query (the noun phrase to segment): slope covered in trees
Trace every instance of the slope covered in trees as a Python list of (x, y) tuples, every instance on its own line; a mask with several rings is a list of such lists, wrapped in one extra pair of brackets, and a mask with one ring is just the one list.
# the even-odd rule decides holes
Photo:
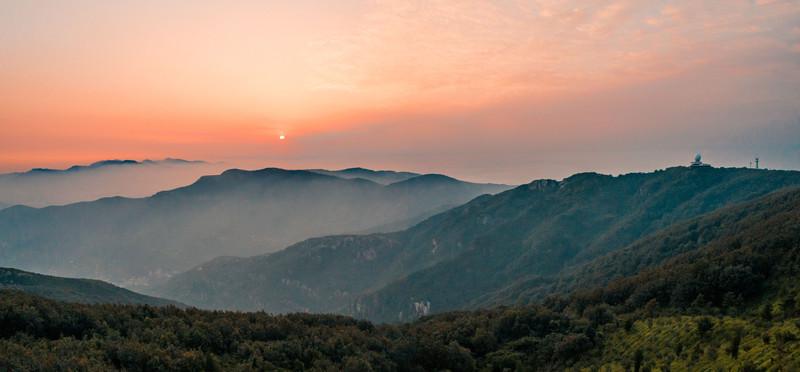
[[(547, 300), (551, 309), (585, 317), (601, 323), (624, 320), (623, 330), (610, 326), (605, 363), (620, 364), (637, 349), (647, 353), (652, 365), (695, 366), (724, 366), (730, 369), (749, 367), (751, 371), (766, 366), (798, 368), (800, 313), (800, 205), (800, 190), (795, 189), (770, 195), (755, 202), (726, 210), (669, 231), (658, 244), (650, 244), (649, 249), (635, 249), (596, 263), (583, 283), (614, 275), (624, 275), (605, 286), (578, 290), (566, 298), (552, 297)], [(635, 272), (633, 262), (644, 262), (670, 248), (681, 253)], [(625, 314), (616, 320), (612, 314)], [(696, 243), (696, 248), (685, 248)]]
[(144, 295), (97, 280), (65, 278), (38, 274), (9, 268), (0, 268), (0, 289), (13, 289), (51, 299), (69, 302), (88, 303), (144, 304), (158, 306), (174, 305), (179, 306), (183, 305), (173, 301)]
[(221, 370), (299, 370), (394, 371), (451, 370), (468, 371), (493, 363), (499, 366), (508, 361), (502, 350), (526, 345), (526, 337), (542, 337), (549, 348), (529, 352), (543, 364), (555, 366), (571, 363), (592, 341), (585, 336), (586, 326), (543, 308), (502, 309), (475, 313), (455, 314), (429, 319), (413, 325), (381, 326), (341, 316), (298, 314), (274, 316), (263, 313), (233, 313), (132, 306), (66, 304), (42, 299), (16, 292), (0, 291), (0, 369), (21, 370), (122, 370), (133, 371), (156, 370), (210, 371)]
[(495, 303), (525, 303), (540, 300), (546, 295), (554, 293), (565, 293), (575, 288), (591, 287), (607, 283), (617, 278), (631, 276), (669, 261), (676, 256), (691, 257), (709, 249), (716, 249), (722, 256), (726, 249), (732, 247), (739, 247), (745, 242), (769, 239), (766, 235), (779, 236), (792, 236), (785, 232), (781, 233), (768, 231), (779, 226), (793, 230), (792, 219), (800, 205), (797, 199), (800, 195), (797, 188), (788, 188), (749, 202), (733, 205), (711, 213), (673, 225), (641, 239), (624, 248), (599, 257), (586, 263), (570, 267), (562, 271), (558, 277), (538, 278), (530, 281), (523, 279), (501, 291), (492, 294), (492, 296), (475, 301), (477, 305), (485, 306)]
[(307, 240), (271, 255), (213, 261), (175, 277), (156, 293), (192, 304), (211, 308), (286, 311), (342, 312), (380, 321), (409, 320), (421, 314), (490, 305), (518, 303), (543, 284), (550, 285), (575, 267), (627, 246), (635, 241), (681, 221), (740, 202), (753, 199), (786, 186), (800, 185), (800, 172), (762, 171), (749, 169), (695, 168), (678, 167), (652, 173), (631, 174), (614, 177), (590, 173), (572, 176), (562, 181), (541, 180), (492, 196), (479, 197), (469, 203), (437, 215), (407, 230), (395, 233), (358, 236), (332, 236)]
[(430, 304), (430, 312), (479, 307), (494, 304), (517, 304), (520, 299), (495, 296), (510, 286), (520, 287), (524, 291), (543, 282), (559, 281), (573, 268), (626, 247), (638, 240), (681, 221), (730, 205), (761, 196), (788, 185), (797, 185), (798, 172), (762, 172), (745, 169), (673, 168), (660, 172), (613, 177), (590, 174), (576, 175), (558, 183), (535, 184), (530, 191), (519, 188), (487, 199), (488, 205), (471, 210), (461, 217), (463, 221), (488, 221), (489, 227), (470, 231), (474, 238), (457, 241), (467, 248), (453, 259), (441, 261), (432, 267), (417, 271), (359, 299), (355, 313), (376, 320), (396, 320), (417, 313), (415, 303)]

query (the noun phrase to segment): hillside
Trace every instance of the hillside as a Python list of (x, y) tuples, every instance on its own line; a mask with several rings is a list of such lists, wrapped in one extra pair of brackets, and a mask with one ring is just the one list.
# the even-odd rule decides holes
[(624, 247), (645, 236), (678, 222), (736, 203), (753, 199), (786, 186), (800, 185), (800, 172), (739, 169), (677, 167), (651, 173), (628, 174), (616, 177), (594, 174), (579, 174), (561, 181), (541, 180), (492, 196), (482, 196), (462, 206), (437, 215), (409, 229), (396, 233), (359, 236), (332, 236), (307, 240), (274, 254), (224, 262), (210, 262), (173, 278), (155, 293), (203, 307), (284, 312), (292, 311), (341, 312), (380, 321), (409, 320), (422, 314), (474, 307), (481, 304), (516, 304), (517, 295), (494, 295), (515, 284), (517, 293), (540, 285), (539, 281), (559, 275), (563, 269), (575, 266)]
[[(180, 371), (265, 370), (273, 371), (332, 370), (357, 371), (414, 371), (437, 370), (471, 371), (493, 365), (501, 366), (507, 363), (505, 353), (528, 343), (516, 324), (530, 324), (530, 336), (548, 337), (550, 346), (578, 337), (578, 345), (586, 346), (582, 337), (586, 326), (542, 308), (529, 308), (454, 315), (432, 319), (410, 326), (378, 326), (343, 316), (300, 314), (274, 316), (263, 313), (216, 312), (135, 306), (66, 304), (47, 300), (16, 292), (0, 291), (0, 362), (0, 370), (157, 370)], [(544, 349), (538, 354), (542, 362), (557, 366), (567, 365), (577, 354), (568, 348), (549, 356)], [(456, 341), (458, 330), (477, 333), (468, 348)]]
[[(411, 371), (438, 370), (469, 371), (596, 371), (736, 370), (741, 371), (797, 370), (800, 363), (800, 188), (791, 188), (685, 221), (638, 241), (619, 252), (592, 261), (587, 279), (619, 276), (605, 284), (582, 287), (561, 295), (550, 296), (537, 304), (437, 314), (399, 325), (372, 323), (343, 316), (304, 314), (275, 315), (129, 306), (63, 304), (15, 292), (0, 293), (0, 369), (193, 370), (282, 370)], [(628, 271), (632, 262), (648, 262), (648, 268)], [(623, 255), (627, 261), (619, 263), (613, 255)], [(664, 254), (668, 259), (649, 259)]]
[[(664, 171), (647, 174), (635, 174), (612, 177), (593, 174), (580, 174), (558, 182), (537, 182), (485, 200), (487, 204), (465, 212), (454, 222), (449, 219), (450, 226), (459, 226), (480, 221), (482, 225), (469, 231), (475, 238), (465, 239), (463, 232), (447, 245), (441, 243), (446, 239), (434, 236), (440, 248), (461, 244), (463, 253), (423, 270), (417, 271), (359, 299), (353, 311), (373, 320), (397, 320), (416, 315), (417, 304), (426, 304), (426, 311), (438, 312), (486, 305), (481, 300), (512, 285), (538, 286), (540, 281), (561, 277), (564, 270), (625, 247), (636, 240), (681, 221), (722, 207), (754, 198), (789, 185), (798, 185), (798, 172), (762, 172), (745, 169), (673, 168)], [(516, 303), (512, 301), (489, 302), (507, 304)]]
[(0, 268), (0, 290), (7, 290), (11, 289), (55, 300), (69, 302), (93, 304), (99, 303), (120, 304), (144, 304), (156, 306), (164, 306), (169, 305), (184, 306), (176, 302), (143, 295), (97, 280), (65, 278), (38, 274), (10, 268)]
[[(605, 284), (617, 278), (630, 276), (657, 267), (678, 257), (694, 257), (706, 250), (714, 249), (719, 254), (728, 254), (722, 251), (756, 240), (765, 241), (776, 238), (764, 236), (765, 232), (778, 226), (788, 229), (796, 229), (800, 227), (793, 225), (800, 201), (800, 193), (797, 188), (792, 187), (749, 202), (733, 205), (708, 214), (679, 223), (649, 235), (621, 249), (599, 257), (587, 263), (572, 266), (562, 270), (559, 276), (545, 279), (540, 277), (529, 281), (524, 278), (487, 298), (479, 299), (472, 303), (476, 306), (489, 306), (500, 303), (522, 303), (537, 302), (552, 293), (567, 293), (577, 288), (586, 288)], [(787, 235), (786, 232), (776, 231), (775, 235)], [(694, 298), (680, 300), (686, 302)]]
[[(551, 309), (605, 323), (607, 339), (594, 364), (618, 368), (629, 367), (640, 353), (643, 366), (662, 369), (711, 368), (755, 370), (771, 370), (780, 366), (791, 369), (800, 367), (800, 267), (800, 189), (795, 189), (777, 193), (688, 222), (659, 234), (660, 239), (644, 240), (617, 254), (613, 254), (583, 268), (575, 275), (583, 285), (615, 276), (608, 284), (583, 287), (564, 297), (551, 297), (544, 301)], [(615, 314), (625, 325), (613, 325)], [(671, 255), (668, 259), (654, 258)]]
[(191, 185), (138, 199), (116, 197), (62, 206), (37, 209), (19, 206), (0, 210), (0, 260), (6, 265), (51, 274), (102, 279), (131, 288), (140, 288), (218, 256), (260, 254), (273, 251), (312, 236), (363, 231), (381, 226), (404, 228), (400, 222), (413, 223), (442, 207), (461, 204), (481, 194), (502, 191), (506, 186), (475, 184), (449, 179), (429, 178), (425, 176), (410, 185), (385, 186), (361, 179), (346, 179), (309, 172), (269, 168), (257, 171), (229, 170), (215, 176), (203, 176)]

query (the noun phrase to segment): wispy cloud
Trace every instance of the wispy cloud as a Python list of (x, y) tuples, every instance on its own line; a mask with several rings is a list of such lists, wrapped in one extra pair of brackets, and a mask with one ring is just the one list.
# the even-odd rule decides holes
[[(707, 133), (762, 126), (769, 122), (793, 122), (800, 99), (800, 2), (784, 0), (643, 1), (615, 0), (388, 1), (384, 0), (301, 1), (292, 3), (200, 0), (189, 5), (181, 1), (120, 1), (80, 0), (80, 7), (57, 1), (41, 7), (29, 2), (0, 3), (0, 112), (0, 167), (34, 166), (30, 159), (108, 157), (178, 156), (211, 159), (231, 157), (273, 161), (342, 161), (364, 154), (366, 144), (395, 149), (395, 156), (425, 153), (426, 159), (460, 155), (468, 149), (482, 148), (487, 162), (501, 163), (518, 138), (534, 138), (538, 147), (584, 144), (613, 133), (609, 146), (637, 148), (634, 143), (683, 135), (685, 126), (699, 126)], [(288, 134), (291, 141), (272, 143), (278, 132)], [(392, 157), (369, 151), (375, 163)], [(673, 140), (674, 151), (685, 151), (678, 140)], [(506, 146), (486, 146), (486, 138)], [(498, 132), (515, 134), (505, 141)]]

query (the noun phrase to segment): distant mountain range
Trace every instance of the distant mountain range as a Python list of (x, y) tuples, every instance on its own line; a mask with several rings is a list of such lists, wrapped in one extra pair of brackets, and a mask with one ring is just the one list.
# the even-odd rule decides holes
[(719, 209), (758, 198), (785, 187), (800, 185), (800, 172), (742, 169), (677, 167), (650, 173), (627, 174), (615, 177), (591, 173), (578, 174), (560, 181), (539, 180), (493, 196), (482, 196), (464, 205), (434, 216), (404, 231), (382, 234), (331, 236), (306, 240), (277, 253), (247, 258), (214, 260), (172, 278), (155, 293), (202, 307), (280, 312), (302, 311), (346, 313), (379, 321), (409, 320), (432, 312), (534, 301), (566, 284), (562, 279), (579, 268), (611, 253), (630, 248), (636, 242), (671, 226)]
[(140, 294), (97, 280), (64, 278), (39, 274), (8, 268), (0, 268), (0, 290), (7, 289), (17, 290), (43, 297), (61, 301), (92, 304), (99, 303), (128, 304), (144, 304), (156, 306), (163, 306), (168, 305), (185, 306), (176, 302)]
[[(440, 175), (419, 175), (386, 186), (365, 179), (372, 171), (358, 170), (359, 178), (344, 178), (310, 171), (269, 168), (255, 171), (233, 169), (214, 176), (203, 176), (191, 185), (137, 199), (117, 197), (40, 209), (18, 206), (0, 210), (0, 261), (5, 265), (57, 275), (98, 278), (131, 288), (140, 288), (218, 256), (254, 255), (274, 251), (309, 237), (330, 234), (405, 228), (436, 212), (464, 203), (479, 195), (504, 191), (510, 186), (468, 183)], [(376, 177), (386, 173), (374, 172)]]
[(407, 180), (421, 175), (421, 174), (410, 172), (402, 172), (386, 170), (373, 170), (357, 167), (337, 170), (311, 169), (308, 171), (350, 179), (359, 178), (368, 180), (380, 184), (386, 185)]
[(129, 166), (163, 164), (173, 164), (177, 165), (194, 164), (208, 164), (204, 161), (178, 159), (172, 158), (166, 158), (162, 160), (152, 160), (146, 159), (142, 161), (130, 160), (129, 159), (123, 160), (118, 159), (98, 161), (88, 165), (74, 165), (66, 169), (34, 168), (25, 172), (17, 172), (5, 174), (0, 174), (0, 177), (16, 176), (21, 177), (32, 176), (44, 174), (61, 174), (78, 172), (116, 166)]
[(120, 196), (135, 197), (148, 196), (160, 191), (186, 185), (203, 175), (217, 173), (223, 170), (223, 165), (179, 159), (168, 158), (161, 160), (105, 160), (86, 165), (77, 165), (64, 169), (35, 168), (25, 172), (0, 174), (0, 209), (5, 205), (25, 205), (35, 207), (40, 207), (95, 200), (102, 197)]

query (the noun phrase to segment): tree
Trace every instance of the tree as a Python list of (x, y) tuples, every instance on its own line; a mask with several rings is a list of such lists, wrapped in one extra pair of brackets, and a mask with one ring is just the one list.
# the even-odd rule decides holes
[(625, 319), (624, 324), (624, 328), (626, 332), (628, 332), (632, 331), (635, 323), (635, 319), (628, 317), (630, 318)]
[(737, 359), (742, 338), (743, 331), (738, 327), (733, 333), (730, 341), (732, 341), (728, 347), (728, 352), (732, 358)]
[(654, 298), (653, 298), (646, 303), (643, 312), (649, 317), (653, 317), (655, 314), (655, 309), (656, 309), (658, 305), (658, 301)]
[(449, 369), (455, 371), (472, 371), (476, 369), (475, 361), (468, 350), (460, 345), (457, 341), (452, 341), (447, 347), (446, 364)]
[(762, 319), (766, 321), (771, 321), (772, 319), (772, 308), (770, 304), (766, 304), (761, 307), (761, 309), (760, 314)]
[(642, 350), (643, 349), (637, 349), (635, 353), (634, 354), (634, 372), (640, 372), (643, 364), (644, 358), (644, 354)]
[(343, 371), (348, 372), (372, 372), (373, 370), (367, 361), (360, 357), (356, 357), (350, 356), (345, 359), (344, 362)]
[(699, 313), (704, 309), (707, 307), (707, 302), (705, 298), (701, 292), (692, 302), (690, 306), (695, 311)]
[(709, 332), (713, 329), (714, 325), (713, 321), (708, 317), (700, 317), (696, 322), (696, 329), (699, 337), (702, 339), (706, 338)]

